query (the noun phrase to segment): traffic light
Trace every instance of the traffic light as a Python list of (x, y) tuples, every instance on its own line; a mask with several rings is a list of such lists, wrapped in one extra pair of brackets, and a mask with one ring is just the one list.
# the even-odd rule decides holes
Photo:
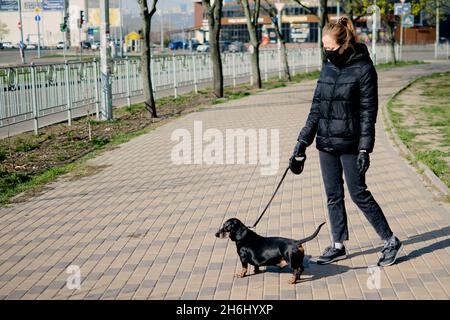
[(80, 10), (79, 26), (80, 30), (81, 29), (85, 21), (84, 12), (83, 10)]
[(65, 15), (63, 23), (60, 24), (60, 31), (62, 32), (66, 32), (67, 28), (67, 23), (68, 17), (66, 16)]

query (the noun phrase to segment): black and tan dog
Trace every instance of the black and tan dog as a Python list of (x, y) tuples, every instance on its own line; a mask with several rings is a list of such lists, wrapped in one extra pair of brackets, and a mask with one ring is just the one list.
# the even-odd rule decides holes
[(305, 253), (302, 244), (316, 237), (325, 222), (320, 225), (314, 233), (310, 236), (301, 240), (296, 240), (280, 237), (264, 237), (257, 234), (246, 226), (239, 220), (235, 218), (231, 218), (225, 222), (215, 236), (219, 238), (228, 238), (236, 242), (237, 250), (242, 266), (242, 270), (235, 275), (238, 277), (243, 277), (247, 274), (248, 268), (248, 264), (253, 265), (256, 273), (260, 273), (259, 266), (278, 266), (282, 268), (288, 265), (293, 269), (293, 275), (289, 280), (289, 284), (295, 284), (300, 277), (304, 269), (303, 264), (303, 260)]

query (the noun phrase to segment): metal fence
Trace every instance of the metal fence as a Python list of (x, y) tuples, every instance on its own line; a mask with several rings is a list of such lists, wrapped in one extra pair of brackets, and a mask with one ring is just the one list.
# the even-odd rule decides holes
[[(9, 125), (31, 120), (36, 133), (39, 127), (39, 118), (57, 113), (66, 112), (69, 126), (73, 117), (73, 110), (84, 108), (83, 114), (92, 113), (99, 115), (100, 95), (100, 71), (98, 60), (88, 61), (57, 63), (49, 65), (34, 65), (5, 68), (0, 68), (0, 128)], [(180, 87), (189, 87), (196, 92), (201, 84), (209, 83), (212, 78), (212, 67), (209, 54), (194, 54), (190, 55), (176, 55), (154, 58), (150, 61), (155, 95), (172, 90), (172, 95), (176, 97)], [(128, 58), (113, 60), (111, 80), (113, 99), (126, 99), (129, 106), (133, 97), (142, 95), (142, 85), (140, 60), (136, 58)], [(222, 55), (224, 79), (233, 86), (244, 81), (252, 83), (250, 54), (246, 53), (225, 53)], [(297, 48), (288, 50), (288, 58), (291, 74), (316, 70), (320, 67), (320, 52), (318, 48)], [(260, 50), (260, 65), (262, 78), (266, 80), (271, 76), (277, 75), (282, 76), (282, 66), (278, 50)], [(377, 49), (377, 62), (381, 63), (393, 60), (389, 46), (379, 45)], [(448, 54), (448, 45), (440, 49), (442, 55)]]

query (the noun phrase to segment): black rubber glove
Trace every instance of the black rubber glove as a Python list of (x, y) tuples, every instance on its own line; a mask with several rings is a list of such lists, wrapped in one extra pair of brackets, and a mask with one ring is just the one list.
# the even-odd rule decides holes
[(360, 152), (357, 158), (357, 167), (360, 175), (361, 175), (365, 174), (369, 167), (370, 163), (370, 158), (368, 153), (364, 151), (360, 151)]
[(293, 152), (293, 156), (295, 157), (304, 156), (306, 151), (307, 145), (304, 141), (300, 140), (299, 140), (296, 145)]

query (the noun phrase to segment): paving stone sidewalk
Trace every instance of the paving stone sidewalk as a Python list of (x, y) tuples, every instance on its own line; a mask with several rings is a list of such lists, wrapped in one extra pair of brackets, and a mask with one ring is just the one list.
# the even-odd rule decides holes
[[(106, 166), (97, 174), (74, 181), (60, 180), (49, 185), (50, 190), (26, 202), (0, 209), (0, 298), (7, 299), (426, 299), (450, 299), (450, 215), (443, 205), (436, 201), (417, 175), (398, 155), (387, 139), (380, 110), (378, 118), (376, 144), (367, 178), (368, 186), (383, 209), (392, 228), (405, 245), (404, 254), (397, 265), (378, 270), (367, 268), (376, 263), (382, 243), (363, 215), (351, 201), (346, 189), (350, 239), (347, 244), (350, 258), (332, 265), (319, 266), (308, 260), (320, 254), (330, 242), (329, 224), (324, 227), (317, 238), (306, 244), (306, 269), (300, 284), (288, 285), (289, 271), (270, 267), (263, 273), (240, 279), (233, 277), (240, 266), (233, 242), (214, 238), (214, 234), (225, 219), (236, 216), (248, 224), (253, 223), (270, 197), (287, 163), (299, 130), (304, 123), (309, 110), (315, 81), (303, 83), (256, 94), (203, 111), (187, 115), (89, 161), (91, 165)], [(224, 134), (226, 129), (279, 129), (280, 145), (279, 169), (275, 175), (261, 176), (259, 165), (174, 165), (171, 161), (171, 151), (176, 142), (170, 140), (174, 129), (185, 128), (192, 132), (195, 120), (202, 121), (203, 129), (217, 128)], [(302, 176), (289, 174), (268, 212), (258, 226), (257, 232), (263, 235), (280, 235), (292, 238), (301, 238), (311, 234), (320, 223), (327, 220), (326, 202), (316, 148), (308, 149), (307, 163)], [(380, 101), (385, 101), (389, 96), (416, 76), (450, 69), (450, 64), (439, 63), (379, 71)], [(71, 265), (80, 266), (81, 289), (68, 289), (66, 268)], [(380, 288), (373, 288), (371, 275), (379, 276)]]

